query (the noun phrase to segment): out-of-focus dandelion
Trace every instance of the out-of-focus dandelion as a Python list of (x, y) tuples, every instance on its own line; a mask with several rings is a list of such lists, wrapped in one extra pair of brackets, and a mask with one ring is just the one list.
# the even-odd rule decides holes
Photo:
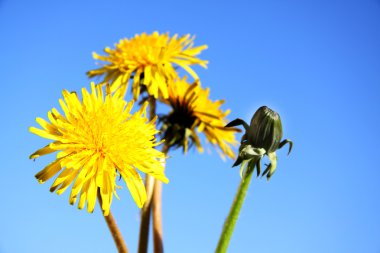
[(91, 71), (87, 73), (90, 78), (97, 76), (103, 76), (102, 84), (111, 83), (111, 92), (119, 88), (125, 93), (129, 79), (133, 79), (132, 90), (135, 101), (139, 97), (141, 85), (144, 85), (148, 93), (156, 98), (160, 96), (167, 98), (168, 94), (167, 83), (173, 79), (178, 78), (177, 67), (181, 67), (197, 80), (199, 75), (189, 66), (198, 64), (206, 69), (207, 61), (196, 58), (199, 53), (208, 47), (205, 45), (194, 47), (194, 37), (187, 35), (180, 37), (176, 34), (171, 38), (168, 33), (160, 35), (157, 31), (149, 35), (145, 33), (138, 35), (131, 39), (122, 39), (115, 45), (115, 49), (105, 48), (106, 55), (104, 56), (93, 53), (93, 58), (106, 62), (102, 67)]
[(63, 98), (59, 102), (64, 114), (60, 114), (55, 108), (48, 112), (49, 122), (41, 118), (35, 119), (43, 129), (31, 127), (30, 131), (35, 134), (54, 141), (43, 148), (38, 150), (29, 157), (32, 159), (58, 151), (56, 159), (35, 176), (41, 184), (60, 172), (49, 190), (61, 194), (73, 183), (69, 200), (70, 204), (74, 204), (79, 197), (78, 209), (82, 209), (86, 203), (88, 212), (93, 212), (98, 192), (102, 203), (101, 207), (106, 217), (109, 213), (113, 195), (116, 194), (116, 178), (119, 176), (124, 179), (137, 205), (141, 207), (146, 200), (146, 191), (142, 180), (136, 168), (166, 183), (168, 179), (164, 176), (164, 169), (159, 160), (165, 158), (164, 154), (154, 148), (158, 144), (153, 136), (158, 132), (155, 126), (155, 119), (149, 122), (145, 115), (147, 102), (135, 113), (131, 113), (133, 102), (126, 103), (118, 92), (111, 94), (108, 86), (106, 96), (100, 87), (91, 84), (91, 95), (86, 89), (82, 88), (82, 102), (74, 92), (63, 91)]
[(163, 102), (169, 105), (172, 109), (168, 115), (160, 118), (163, 124), (162, 130), (164, 139), (166, 140), (166, 145), (173, 148), (182, 147), (185, 153), (194, 144), (201, 153), (203, 149), (198, 133), (204, 132), (207, 140), (214, 146), (220, 148), (219, 152), (222, 157), (227, 156), (231, 158), (236, 157), (230, 146), (236, 144), (235, 133), (240, 130), (233, 128), (225, 128), (226, 118), (230, 111), (224, 111), (219, 107), (225, 102), (222, 100), (212, 101), (209, 97), (210, 89), (203, 89), (197, 81), (190, 85), (185, 78), (175, 81), (169, 85), (169, 95), (167, 99), (162, 99)]

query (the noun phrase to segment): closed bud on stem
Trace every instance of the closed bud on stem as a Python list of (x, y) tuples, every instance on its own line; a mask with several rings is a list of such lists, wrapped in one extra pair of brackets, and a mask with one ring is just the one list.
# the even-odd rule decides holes
[(277, 150), (282, 138), (283, 133), (281, 120), (279, 114), (266, 106), (261, 106), (255, 113), (252, 117), (248, 133), (247, 132), (248, 143), (257, 148), (264, 148), (267, 154)]
[(289, 143), (289, 154), (292, 147), (292, 142), (289, 140), (281, 140), (283, 134), (280, 116), (276, 112), (265, 106), (261, 106), (254, 114), (249, 125), (242, 119), (236, 119), (226, 125), (226, 127), (232, 127), (240, 125), (244, 125), (245, 131), (242, 137), (238, 157), (233, 166), (241, 165), (240, 174), (242, 179), (227, 218), (224, 224), (222, 233), (217, 246), (216, 253), (226, 253), (232, 234), (246, 195), (255, 167), (257, 171), (257, 176), (260, 176), (261, 164), (260, 166), (261, 160), (264, 155), (267, 155), (270, 163), (262, 174), (262, 176), (266, 175), (268, 180), (274, 172), (276, 168), (277, 162), (276, 150), (282, 148), (285, 144)]
[(288, 139), (281, 141), (283, 133), (281, 120), (279, 114), (266, 106), (262, 106), (254, 114), (249, 125), (241, 119), (236, 119), (225, 126), (228, 127), (232, 127), (240, 125), (243, 125), (246, 131), (242, 138), (239, 150), (239, 155), (233, 166), (242, 165), (241, 171), (243, 171), (247, 162), (255, 158), (258, 161), (254, 163), (249, 163), (257, 167), (257, 175), (260, 176), (260, 163), (261, 159), (264, 155), (268, 156), (270, 163), (262, 174), (262, 176), (267, 175), (268, 181), (276, 169), (277, 163), (277, 157), (275, 151), (281, 148), (286, 144), (289, 143), (289, 154), (292, 148), (293, 143)]

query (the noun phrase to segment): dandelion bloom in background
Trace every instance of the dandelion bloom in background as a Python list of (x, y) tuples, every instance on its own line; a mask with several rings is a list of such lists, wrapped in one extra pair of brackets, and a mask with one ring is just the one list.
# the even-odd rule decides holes
[(202, 152), (203, 148), (199, 138), (198, 133), (203, 132), (210, 143), (214, 146), (219, 147), (221, 157), (227, 156), (234, 159), (235, 155), (231, 148), (231, 145), (236, 145), (235, 132), (240, 131), (233, 128), (225, 128), (226, 122), (226, 117), (230, 111), (224, 111), (219, 108), (225, 102), (222, 100), (212, 101), (209, 97), (210, 89), (203, 89), (197, 81), (190, 85), (184, 76), (184, 78), (171, 83), (168, 87), (169, 89), (169, 97), (161, 100), (173, 109), (168, 115), (161, 118), (163, 124), (162, 131), (167, 144), (171, 147), (183, 147), (185, 154), (191, 145), (195, 144), (198, 150)]
[(169, 37), (168, 33), (164, 34), (160, 34), (156, 31), (150, 35), (143, 33), (131, 39), (122, 39), (115, 45), (115, 49), (105, 48), (106, 55), (104, 56), (93, 53), (93, 58), (106, 62), (102, 67), (91, 71), (87, 73), (90, 78), (97, 76), (103, 76), (102, 84), (111, 83), (111, 91), (121, 88), (123, 94), (125, 93), (129, 80), (133, 77), (132, 92), (136, 101), (140, 93), (141, 84), (145, 86), (149, 94), (157, 98), (160, 96), (167, 98), (168, 94), (167, 82), (179, 77), (175, 67), (180, 67), (186, 70), (195, 80), (199, 77), (190, 66), (197, 64), (205, 68), (208, 62), (196, 57), (201, 51), (207, 48), (207, 45), (194, 47), (194, 37), (187, 35), (180, 37), (176, 34), (172, 37)]
[(120, 176), (124, 179), (137, 205), (141, 207), (146, 200), (146, 191), (142, 180), (136, 168), (166, 183), (169, 181), (164, 174), (164, 169), (159, 160), (166, 156), (154, 148), (157, 144), (154, 136), (157, 132), (155, 125), (155, 119), (149, 122), (145, 115), (146, 103), (135, 113), (131, 113), (133, 102), (126, 103), (118, 92), (112, 95), (107, 87), (108, 92), (105, 96), (101, 88), (91, 84), (91, 95), (86, 89), (82, 88), (82, 102), (76, 94), (63, 90), (63, 98), (59, 102), (64, 114), (60, 114), (55, 108), (48, 112), (49, 122), (41, 118), (35, 119), (43, 129), (31, 127), (31, 132), (44, 138), (54, 140), (50, 144), (32, 154), (31, 159), (54, 152), (58, 152), (55, 160), (35, 175), (39, 182), (43, 183), (60, 172), (50, 189), (51, 193), (57, 190), (57, 194), (62, 194), (73, 182), (69, 202), (73, 205), (79, 197), (78, 209), (82, 209), (86, 203), (88, 212), (93, 212), (98, 191), (102, 200), (102, 207), (104, 215), (108, 215), (113, 196), (116, 192), (116, 179)]

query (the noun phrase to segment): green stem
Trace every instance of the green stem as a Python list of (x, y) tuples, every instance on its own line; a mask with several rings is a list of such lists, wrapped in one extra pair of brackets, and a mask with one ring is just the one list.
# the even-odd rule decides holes
[(257, 160), (253, 158), (248, 164), (246, 171), (242, 179), (232, 205), (228, 216), (224, 224), (223, 230), (221, 235), (217, 246), (216, 253), (223, 253), (227, 252), (227, 249), (234, 230), (235, 225), (237, 221), (242, 205), (243, 205), (248, 188), (251, 181), (255, 165)]

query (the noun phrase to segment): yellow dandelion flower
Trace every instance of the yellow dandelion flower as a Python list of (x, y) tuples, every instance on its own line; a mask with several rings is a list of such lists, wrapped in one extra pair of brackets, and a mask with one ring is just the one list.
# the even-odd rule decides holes
[(163, 102), (171, 106), (172, 110), (167, 116), (162, 117), (164, 138), (170, 147), (183, 147), (185, 154), (191, 144), (195, 144), (198, 150), (202, 152), (203, 148), (197, 133), (203, 132), (208, 140), (212, 145), (220, 148), (220, 154), (223, 159), (225, 155), (233, 159), (235, 155), (231, 148), (231, 145), (236, 145), (235, 132), (240, 130), (232, 128), (225, 128), (226, 122), (226, 117), (230, 111), (224, 111), (219, 108), (225, 102), (221, 99), (214, 102), (209, 99), (209, 89), (203, 89), (197, 81), (190, 85), (185, 78), (176, 81), (168, 86), (169, 90), (169, 95), (168, 99), (162, 99)]
[(104, 50), (107, 55), (103, 56), (93, 53), (94, 58), (108, 63), (97, 69), (86, 72), (90, 78), (97, 76), (103, 76), (102, 84), (111, 83), (111, 92), (121, 87), (123, 95), (126, 91), (129, 80), (133, 78), (132, 91), (136, 101), (140, 93), (140, 86), (144, 85), (150, 95), (152, 95), (157, 99), (160, 95), (167, 99), (168, 95), (167, 82), (178, 77), (175, 67), (181, 67), (191, 75), (195, 80), (198, 79), (196, 72), (189, 66), (197, 64), (205, 68), (208, 62), (196, 57), (201, 51), (207, 48), (207, 45), (194, 47), (194, 36), (187, 35), (180, 37), (176, 34), (170, 38), (168, 34), (161, 34), (154, 32), (150, 35), (143, 33), (131, 39), (122, 39), (115, 45), (115, 49), (107, 48)]
[(93, 212), (98, 191), (102, 200), (102, 207), (104, 215), (108, 215), (113, 196), (116, 192), (116, 178), (119, 176), (123, 178), (137, 205), (141, 208), (146, 200), (146, 192), (142, 179), (136, 169), (140, 170), (155, 177), (167, 184), (168, 180), (164, 174), (164, 169), (159, 160), (166, 156), (154, 148), (157, 144), (154, 136), (157, 132), (155, 125), (155, 119), (149, 122), (146, 116), (146, 103), (135, 114), (130, 113), (134, 102), (125, 102), (119, 94), (111, 95), (107, 86), (108, 93), (104, 95), (102, 89), (98, 86), (91, 84), (91, 95), (86, 89), (82, 88), (82, 102), (75, 93), (71, 93), (66, 90), (63, 91), (63, 98), (59, 102), (64, 114), (60, 114), (55, 108), (48, 112), (49, 122), (41, 118), (35, 119), (43, 129), (31, 127), (29, 132), (54, 141), (31, 155), (31, 159), (58, 151), (56, 159), (35, 176), (41, 184), (60, 172), (49, 190), (61, 195), (73, 182), (69, 202), (73, 205), (79, 197), (78, 209), (82, 209), (86, 203), (88, 212)]

